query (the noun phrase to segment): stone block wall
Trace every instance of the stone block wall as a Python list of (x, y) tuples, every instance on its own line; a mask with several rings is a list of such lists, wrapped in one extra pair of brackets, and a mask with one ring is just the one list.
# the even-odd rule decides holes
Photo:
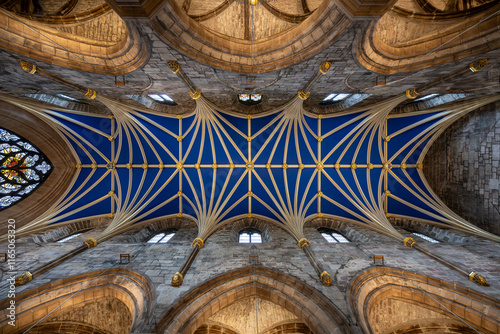
[[(480, 238), (471, 238), (472, 242), (445, 242), (434, 244), (424, 241), (419, 242), (420, 246), (462, 267), (477, 271), (485, 277), (492, 286), (483, 287), (470, 282), (467, 278), (414, 250), (406, 247), (392, 239), (361, 226), (325, 220), (317, 220), (305, 225), (304, 231), (318, 260), (332, 276), (333, 285), (329, 287), (322, 285), (308, 259), (292, 236), (276, 225), (267, 225), (267, 232), (271, 241), (260, 244), (253, 251), (250, 244), (238, 244), (233, 236), (237, 232), (230, 224), (216, 232), (208, 239), (185, 277), (181, 287), (171, 287), (171, 278), (182, 266), (191, 250), (191, 244), (197, 235), (197, 226), (193, 223), (182, 222), (176, 235), (166, 244), (146, 244), (152, 233), (170, 224), (158, 224), (109, 239), (96, 247), (85, 251), (17, 289), (18, 294), (61, 279), (98, 270), (115, 267), (123, 267), (143, 275), (151, 282), (155, 297), (150, 302), (153, 316), (146, 320), (150, 332), (173, 304), (188, 292), (208, 280), (225, 273), (250, 266), (249, 256), (251, 252), (258, 252), (260, 266), (287, 274), (317, 289), (333, 303), (354, 324), (357, 320), (350, 306), (349, 291), (352, 280), (364, 270), (373, 266), (373, 255), (383, 255), (386, 266), (431, 276), (485, 294), (494, 299), (500, 299), (500, 245)], [(99, 227), (87, 232), (76, 241), (71, 240), (65, 243), (41, 242), (33, 243), (31, 237), (17, 239), (16, 269), (19, 273), (34, 269), (81, 245), (82, 239), (97, 236), (104, 227)], [(347, 244), (329, 244), (316, 230), (320, 227), (336, 228), (354, 241)], [(132, 256), (130, 264), (118, 264), (122, 253), (128, 253)], [(4, 299), (8, 286), (3, 278), (0, 287), (0, 299)], [(6, 264), (0, 264), (0, 268), (5, 276), (8, 270)], [(408, 231), (396, 227), (401, 233), (411, 235)], [(5, 243), (0, 248), (4, 249)]]
[(468, 114), (447, 129), (436, 141), (430, 149), (424, 161), (424, 173), (431, 187), (450, 209), (477, 226), (492, 233), (500, 234), (500, 131), (500, 103), (497, 102), (483, 107)]

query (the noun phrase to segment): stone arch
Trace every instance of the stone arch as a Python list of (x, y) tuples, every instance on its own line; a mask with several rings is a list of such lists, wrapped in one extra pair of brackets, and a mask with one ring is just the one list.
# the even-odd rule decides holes
[[(23, 137), (35, 145), (47, 156), (54, 168), (53, 172), (49, 176), (42, 185), (26, 198), (10, 207), (2, 211), (2, 216), (16, 221), (16, 228), (19, 228), (35, 219), (43, 213), (59, 199), (70, 185), (76, 171), (75, 167), (76, 161), (73, 157), (72, 151), (64, 139), (46, 123), (30, 113), (21, 108), (15, 106), (6, 102), (0, 101), (0, 122), (4, 128)], [(7, 230), (7, 222), (2, 220), (0, 227), (0, 235), (5, 235)]]
[(84, 233), (94, 229), (94, 228), (99, 227), (105, 225), (109, 222), (109, 218), (93, 218), (67, 224), (67, 225), (46, 231), (46, 232), (29, 236), (28, 239), (29, 242), (54, 242), (64, 238), (71, 235), (78, 233)]
[[(497, 15), (493, 15), (500, 9), (498, 2), (492, 1), (483, 1), (484, 5), (464, 11), (436, 13), (429, 13), (402, 8), (395, 6), (376, 22), (371, 23), (363, 36), (357, 40), (354, 49), (355, 56), (361, 65), (374, 72), (388, 75), (401, 72), (411, 71), (451, 62), (495, 49), (500, 45), (500, 37), (497, 27)], [(466, 30), (475, 24), (479, 24), (474, 29)]]
[[(443, 280), (399, 269), (384, 267), (377, 267), (363, 271), (353, 280), (348, 294), (351, 310), (357, 318), (358, 323), (365, 333), (395, 333), (403, 329), (421, 329), (428, 328), (424, 333), (431, 332), (429, 328), (434, 327), (465, 328), (473, 332), (478, 331), (482, 333), (496, 333), (500, 328), (500, 308), (497, 300), (480, 293)], [(456, 333), (450, 330), (444, 333)]]
[(60, 15), (38, 16), (4, 11), (0, 11), (0, 27), (9, 27), (9, 29), (0, 29), (0, 41), (3, 48), (23, 56), (61, 66), (89, 72), (100, 73), (115, 75), (128, 73), (139, 68), (149, 59), (150, 51), (149, 43), (132, 24), (127, 24), (108, 6), (103, 1), (101, 5), (76, 15)]
[(234, 222), (231, 226), (230, 239), (231, 242), (238, 242), (239, 236), (239, 232), (246, 228), (254, 228), (260, 231), (262, 235), (262, 242), (271, 242), (272, 240), (271, 235), (269, 229), (269, 224), (261, 220), (250, 218), (246, 218)]
[(292, 277), (270, 269), (259, 267), (248, 267), (221, 275), (204, 283), (190, 291), (176, 302), (164, 315), (155, 329), (155, 333), (191, 333), (204, 324), (209, 317), (226, 306), (239, 300), (253, 296), (270, 301), (283, 307), (294, 314), (316, 334), (353, 333), (352, 326), (345, 316), (335, 305), (317, 290)]
[[(3, 300), (0, 304), (2, 319), (0, 323), (0, 327), (6, 330), (5, 333), (22, 333), (46, 316), (46, 320), (35, 326), (48, 326), (55, 323), (65, 324), (69, 326), (71, 322), (78, 322), (70, 318), (86, 307), (91, 307), (97, 303), (105, 301), (110, 301), (122, 305), (122, 309), (127, 309), (130, 313), (130, 320), (129, 331), (140, 331), (145, 326), (152, 311), (152, 306), (154, 299), (153, 286), (145, 277), (133, 271), (123, 268), (113, 268), (106, 270), (100, 270), (63, 279), (38, 287), (16, 295), (16, 327), (6, 325), (9, 320), (7, 310), (10, 300)], [(119, 322), (121, 315), (116, 315), (115, 320)], [(86, 323), (86, 325), (93, 328), (96, 324)], [(102, 332), (108, 334), (107, 330), (101, 328)], [(111, 316), (108, 321), (112, 321)]]
[(324, 218), (317, 218), (306, 223), (305, 228), (308, 224), (316, 229), (316, 230), (320, 228), (327, 228), (335, 230), (346, 236), (350, 241), (355, 242), (368, 242), (369, 240), (368, 236), (364, 235), (361, 230), (362, 228), (349, 223), (344, 221), (334, 219)]

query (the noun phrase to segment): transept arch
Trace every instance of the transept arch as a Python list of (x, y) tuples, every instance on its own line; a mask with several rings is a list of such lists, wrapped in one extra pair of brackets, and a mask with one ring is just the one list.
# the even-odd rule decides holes
[(291, 312), (303, 323), (315, 333), (319, 334), (324, 333), (353, 333), (352, 325), (342, 312), (330, 301), (318, 291), (304, 283), (290, 276), (270, 269), (259, 267), (248, 267), (223, 274), (193, 289), (177, 301), (164, 315), (154, 330), (158, 333), (191, 333), (201, 326), (214, 314), (225, 307), (243, 299), (252, 297), (259, 298), (284, 307), (287, 311)]
[(412, 330), (420, 330), (424, 333), (431, 333), (438, 328), (444, 333), (496, 333), (500, 327), (500, 309), (496, 300), (486, 295), (443, 280), (399, 269), (384, 267), (376, 267), (365, 270), (352, 281), (348, 296), (352, 313), (356, 316), (359, 325), (365, 333), (406, 333)]
[[(0, 122), (4, 128), (21, 136), (35, 145), (47, 156), (54, 168), (53, 172), (38, 188), (22, 201), (23, 205), (14, 205), (3, 210), (1, 215), (7, 218), (16, 220), (16, 228), (20, 228), (25, 224), (30, 222), (42, 214), (58, 200), (62, 196), (71, 183), (76, 171), (75, 167), (76, 161), (69, 146), (65, 140), (55, 131), (49, 125), (23, 109), (6, 102), (0, 101)], [(7, 225), (5, 221), (5, 226), (0, 225), (0, 234), (4, 235), (7, 230)]]
[[(6, 330), (4, 333), (22, 333), (31, 328), (41, 331), (59, 326), (71, 328), (78, 323), (94, 330), (98, 327), (98, 333), (108, 334), (116, 329), (121, 332), (140, 331), (147, 323), (155, 296), (151, 284), (148, 279), (134, 271), (123, 268), (112, 268), (79, 275), (59, 280), (16, 295), (16, 327), (7, 325), (9, 299), (0, 302), (0, 307), (2, 311), (2, 319), (0, 326)], [(104, 314), (109, 310), (110, 314)]]

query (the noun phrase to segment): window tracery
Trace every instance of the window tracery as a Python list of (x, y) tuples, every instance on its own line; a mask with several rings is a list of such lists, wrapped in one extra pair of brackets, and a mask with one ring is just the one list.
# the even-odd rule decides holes
[(146, 242), (148, 243), (157, 244), (166, 243), (174, 236), (177, 231), (175, 230), (168, 230), (154, 235)]
[(317, 230), (325, 239), (329, 243), (348, 243), (351, 241), (338, 232), (334, 230), (326, 228), (321, 228)]
[(252, 228), (248, 228), (241, 230), (239, 233), (239, 243), (262, 243), (262, 234), (259, 230)]
[(4, 129), (0, 128), (0, 211), (6, 208), (26, 197), (39, 186), (49, 175), (53, 168), (48, 159), (33, 145), (24, 139)]

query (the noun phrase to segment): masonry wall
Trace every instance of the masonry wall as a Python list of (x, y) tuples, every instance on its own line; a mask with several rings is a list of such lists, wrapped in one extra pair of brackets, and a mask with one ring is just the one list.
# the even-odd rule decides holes
[(477, 226), (492, 233), (500, 234), (500, 196), (499, 192), (500, 180), (500, 103), (498, 102), (483, 107), (470, 113), (457, 121), (438, 138), (429, 151), (424, 162), (424, 173), (432, 188), (445, 203), (449, 207), (455, 212)]
[[(317, 289), (335, 304), (353, 324), (358, 321), (350, 308), (348, 297), (351, 280), (363, 270), (373, 266), (373, 255), (383, 255), (386, 266), (399, 268), (448, 281), (482, 293), (500, 300), (500, 244), (474, 237), (468, 238), (468, 242), (459, 243), (447, 242), (433, 244), (415, 237), (421, 246), (458, 265), (479, 272), (492, 286), (483, 287), (470, 282), (467, 278), (390, 238), (360, 226), (323, 220), (306, 224), (305, 233), (317, 258), (332, 276), (333, 286), (327, 287), (322, 285), (303, 251), (297, 245), (296, 241), (279, 226), (268, 225), (269, 241), (256, 246), (261, 266), (274, 269), (294, 277)], [(235, 242), (234, 230), (229, 226), (218, 231), (208, 239), (184, 279), (183, 286), (176, 288), (171, 286), (171, 277), (180, 269), (191, 249), (191, 244), (197, 233), (197, 228), (193, 222), (182, 226), (175, 236), (166, 244), (147, 244), (144, 235), (145, 230), (133, 232), (113, 238), (69, 260), (17, 289), (19, 293), (71, 276), (110, 267), (121, 266), (140, 273), (152, 282), (155, 295), (151, 302), (154, 316), (147, 320), (150, 332), (169, 308), (182, 296), (195, 287), (216, 276), (236, 269), (249, 266), (250, 245)], [(83, 240), (98, 235), (102, 227), (90, 231), (65, 243), (47, 242), (34, 242), (32, 237), (18, 239), (17, 246), (16, 270), (20, 273), (26, 270), (32, 270), (79, 246)], [(354, 241), (347, 244), (328, 244), (317, 231), (318, 226), (335, 227)], [(123, 265), (118, 264), (121, 253), (131, 253), (131, 263)], [(7, 282), (3, 278), (0, 288), (0, 300), (6, 297)], [(395, 227), (404, 235), (411, 235), (408, 231)], [(8, 271), (6, 264), (0, 266), (4, 274)], [(4, 243), (0, 248), (6, 248)]]

